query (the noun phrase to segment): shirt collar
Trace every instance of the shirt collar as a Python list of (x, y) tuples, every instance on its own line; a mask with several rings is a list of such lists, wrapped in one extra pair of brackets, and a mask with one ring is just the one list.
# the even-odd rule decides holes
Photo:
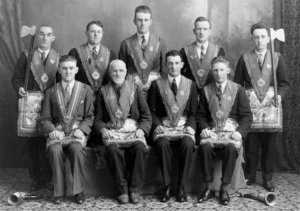
[(50, 51), (50, 49), (44, 51), (39, 48), (38, 49), (38, 50), (40, 54), (44, 52), (45, 54), (45, 58), (46, 58)]
[(147, 44), (150, 36), (150, 32), (148, 32), (144, 34), (137, 33), (138, 39), (140, 43), (142, 40), (142, 36), (145, 36), (146, 42)]
[(220, 84), (222, 87), (222, 93), (224, 93), (224, 90), (227, 84), (228, 80), (227, 80), (221, 84), (216, 82), (216, 83), (217, 88)]
[(98, 54), (100, 48), (100, 44), (95, 46), (93, 46), (88, 43), (88, 48), (89, 46), (90, 51), (93, 51), (93, 48), (96, 47), (96, 50)]
[(255, 50), (256, 55), (259, 56), (261, 53), (264, 59), (265, 56), (267, 51), (267, 49), (263, 50), (265, 51), (259, 52)]
[(206, 51), (209, 43), (207, 40), (204, 44), (198, 43), (200, 42), (196, 41), (196, 44), (199, 49), (201, 49), (202, 44), (204, 46), (204, 49), (206, 53)]
[[(70, 84), (71, 91), (73, 89), (75, 82), (75, 80), (74, 80), (68, 84)], [(67, 83), (63, 81), (62, 80), (62, 84), (64, 91), (66, 89)]]
[(173, 79), (175, 79), (177, 87), (179, 87), (179, 86), (181, 79), (181, 75), (180, 74), (176, 77), (175, 78), (171, 76), (168, 74), (168, 80), (171, 85), (173, 81)]

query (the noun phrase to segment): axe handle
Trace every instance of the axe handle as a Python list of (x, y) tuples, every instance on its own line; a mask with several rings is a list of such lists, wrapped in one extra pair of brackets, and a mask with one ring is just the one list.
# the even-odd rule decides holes
[[(271, 36), (270, 47), (271, 45), (271, 58), (272, 68), (274, 83), (274, 96), (275, 106), (278, 106), (278, 98), (277, 94), (278, 96), (277, 89), (277, 77), (275, 68), (274, 59), (274, 53), (275, 55), (274, 48), (274, 38), (273, 40)], [(270, 37), (271, 35), (271, 30), (270, 32)]]
[(25, 75), (24, 88), (24, 89), (26, 93), (28, 86), (29, 75), (31, 63), (32, 58), (33, 56), (34, 50), (33, 46), (34, 48), (34, 40), (35, 36), (33, 35), (32, 34), (31, 40), (30, 47), (27, 60), (26, 69)]

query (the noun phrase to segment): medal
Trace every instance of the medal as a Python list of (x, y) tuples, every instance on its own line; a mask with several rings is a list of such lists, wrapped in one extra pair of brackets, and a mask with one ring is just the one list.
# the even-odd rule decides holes
[(100, 62), (103, 62), (104, 61), (103, 57), (100, 57), (99, 61), (100, 59)]
[(140, 66), (142, 69), (146, 69), (148, 66), (148, 64), (144, 61), (143, 60), (140, 64)]
[(50, 58), (50, 63), (53, 64), (54, 64), (55, 60), (51, 59)]
[(197, 69), (197, 74), (201, 77), (204, 75), (205, 71), (206, 70), (200, 69), (198, 71)]
[(92, 77), (96, 80), (98, 80), (100, 78), (100, 74), (95, 70), (92, 74)]
[(149, 50), (152, 51), (153, 51), (154, 48), (152, 47), (154, 46), (150, 46)]
[(216, 117), (220, 119), (223, 115), (223, 112), (220, 110), (219, 109), (216, 113)]
[(265, 86), (265, 81), (264, 80), (260, 78), (257, 83), (258, 86), (261, 87)]
[(46, 83), (49, 79), (46, 73), (44, 73), (41, 78), (41, 80), (44, 82), (42, 83)]
[(122, 112), (120, 109), (117, 109), (116, 113), (115, 111), (115, 115), (119, 120), (121, 118), (123, 113)]
[(272, 65), (268, 64), (266, 65), (269, 70), (271, 67), (271, 66)]
[(179, 109), (176, 105), (171, 108), (172, 113), (176, 114), (179, 110)]

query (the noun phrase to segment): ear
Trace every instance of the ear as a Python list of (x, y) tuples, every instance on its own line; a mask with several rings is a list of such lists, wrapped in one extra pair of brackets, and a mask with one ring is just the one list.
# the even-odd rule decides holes
[(135, 26), (136, 24), (136, 19), (134, 17), (133, 22)]
[(54, 40), (55, 42), (56, 36), (53, 35), (51, 39), (52, 43)]
[(78, 72), (78, 69), (80, 68), (76, 67), (75, 70), (75, 74), (79, 73)]
[(150, 27), (152, 24), (152, 18), (150, 18)]
[(231, 71), (231, 69), (232, 68), (228, 67), (226, 72), (227, 72), (228, 75)]
[(181, 66), (180, 64), (181, 70), (183, 68), (184, 64), (184, 62), (181, 62)]

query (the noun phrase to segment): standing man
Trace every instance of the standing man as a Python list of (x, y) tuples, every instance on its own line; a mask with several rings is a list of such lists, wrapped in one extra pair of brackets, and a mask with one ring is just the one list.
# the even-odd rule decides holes
[(167, 202), (170, 198), (170, 189), (172, 174), (172, 148), (176, 148), (178, 152), (178, 174), (176, 198), (178, 202), (182, 202), (187, 201), (187, 197), (184, 186), (187, 182), (189, 170), (191, 165), (194, 149), (196, 124), (195, 117), (197, 110), (197, 89), (195, 83), (181, 75), (180, 72), (184, 64), (181, 55), (179, 51), (171, 50), (166, 55), (166, 65), (168, 74), (153, 82), (149, 90), (148, 104), (152, 115), (154, 133), (153, 137), (154, 145), (158, 158), (163, 178), (164, 189), (160, 199), (161, 202)]
[(132, 81), (137, 84), (142, 88), (143, 92), (147, 93), (152, 81), (157, 80), (163, 72), (163, 67), (164, 63), (163, 59), (165, 54), (166, 49), (166, 45), (164, 40), (150, 32), (150, 27), (152, 24), (152, 14), (150, 9), (148, 6), (140, 5), (135, 10), (134, 23), (137, 29), (137, 33), (130, 37), (122, 41), (118, 57), (125, 62), (128, 74), (128, 80)]
[(75, 79), (83, 83), (90, 85), (94, 92), (96, 93), (100, 87), (108, 82), (108, 74), (107, 72), (109, 63), (116, 58), (116, 54), (114, 52), (103, 45), (101, 43), (103, 35), (103, 24), (99, 20), (95, 20), (88, 23), (86, 27), (86, 31), (85, 33), (87, 37), (87, 43), (84, 44), (78, 47), (74, 48), (70, 50), (69, 54), (75, 57), (77, 61), (77, 65), (79, 69)]
[[(57, 71), (59, 55), (55, 50), (51, 48), (52, 43), (55, 39), (54, 31), (52, 27), (48, 25), (41, 25), (39, 28), (35, 36), (35, 40), (38, 46), (30, 52), (26, 51), (23, 52), (17, 62), (11, 82), (14, 90), (20, 98), (24, 98), (28, 96), (28, 92), (35, 91), (45, 92), (46, 89), (53, 85)], [(25, 137), (28, 144), (30, 159), (31, 157), (31, 165), (30, 174), (33, 180), (30, 186), (31, 191), (37, 190), (48, 183), (50, 180), (50, 169), (46, 156), (45, 145), (46, 141), (44, 137)], [(25, 86), (26, 76), (26, 69), (28, 62), (30, 62), (30, 67), (28, 77), (28, 82)], [(31, 61), (27, 61), (29, 55), (33, 55)], [(26, 85), (28, 90), (23, 89)]]
[(198, 149), (203, 175), (203, 179), (205, 183), (206, 187), (205, 191), (199, 196), (198, 201), (200, 203), (204, 202), (215, 196), (215, 192), (212, 188), (213, 186), (214, 164), (213, 160), (216, 155), (220, 156), (222, 160), (222, 171), (221, 184), (219, 196), (220, 203), (224, 205), (228, 205), (230, 201), (230, 198), (227, 191), (227, 185), (231, 183), (231, 179), (235, 168), (236, 160), (238, 156), (238, 149), (242, 146), (242, 141), (246, 136), (252, 122), (252, 115), (247, 96), (243, 88), (239, 85), (227, 79), (229, 72), (230, 74), (229, 62), (222, 57), (216, 57), (211, 61), (212, 70), (212, 74), (215, 80), (203, 88), (200, 93), (200, 99), (199, 106), (196, 118), (198, 126), (201, 132), (201, 139), (200, 146)]
[(211, 69), (210, 63), (213, 58), (217, 56), (225, 56), (225, 52), (224, 49), (213, 43), (209, 41), (211, 34), (211, 23), (207, 18), (203, 17), (198, 17), (194, 23), (194, 27), (193, 32), (196, 38), (196, 41), (189, 45), (181, 49), (181, 53), (183, 58), (184, 66), (181, 71), (182, 75), (196, 82), (198, 89), (199, 90), (207, 84), (213, 81), (213, 77), (210, 73), (210, 67)]
[(83, 147), (85, 147), (87, 140), (87, 135), (90, 133), (94, 115), (93, 91), (89, 86), (75, 80), (75, 75), (78, 71), (78, 67), (76, 65), (76, 60), (73, 56), (65, 55), (60, 58), (59, 65), (59, 70), (62, 80), (46, 91), (46, 95), (43, 104), (41, 119), (41, 124), (43, 133), (47, 138), (47, 143), (46, 145), (49, 159), (53, 174), (54, 192), (54, 203), (59, 205), (62, 201), (62, 197), (66, 194), (65, 185), (65, 168), (64, 166), (65, 156), (69, 157), (71, 165), (71, 170), (73, 178), (72, 184), (73, 185), (72, 189), (76, 204), (82, 204), (85, 200), (85, 196), (83, 192), (83, 186), (85, 155)]
[(127, 71), (125, 63), (121, 60), (114, 60), (110, 63), (109, 72), (111, 81), (100, 89), (97, 94), (96, 113), (94, 124), (95, 131), (101, 136), (106, 147), (106, 157), (108, 165), (114, 177), (117, 184), (119, 195), (117, 199), (120, 204), (128, 203), (129, 199), (133, 203), (138, 203), (140, 198), (139, 192), (143, 181), (145, 156), (147, 151), (147, 146), (145, 138), (149, 133), (152, 121), (151, 115), (146, 101), (140, 87), (129, 81), (125, 80)]
[[(274, 93), (273, 89), (274, 83), (272, 70), (271, 53), (267, 46), (270, 41), (270, 38), (268, 32), (268, 27), (262, 22), (255, 24), (251, 27), (252, 40), (255, 48), (252, 50), (243, 54), (239, 60), (236, 69), (234, 81), (239, 84), (245, 87), (246, 91), (252, 91), (253, 96), (249, 94), (250, 105), (254, 110), (258, 103), (258, 108), (263, 108), (271, 110), (269, 106), (275, 103), (273, 99)], [(249, 172), (247, 176), (248, 182), (247, 181), (248, 186), (256, 182), (256, 169), (258, 160), (259, 146), (261, 147), (261, 166), (262, 170), (263, 186), (266, 190), (271, 192), (275, 191), (274, 185), (272, 183), (273, 169), (275, 157), (276, 142), (277, 132), (271, 132), (266, 130), (261, 132), (249, 132), (246, 142), (246, 166)], [(278, 105), (283, 100), (289, 89), (289, 84), (287, 72), (287, 67), (282, 56), (278, 53), (274, 53), (274, 57), (278, 89)]]

